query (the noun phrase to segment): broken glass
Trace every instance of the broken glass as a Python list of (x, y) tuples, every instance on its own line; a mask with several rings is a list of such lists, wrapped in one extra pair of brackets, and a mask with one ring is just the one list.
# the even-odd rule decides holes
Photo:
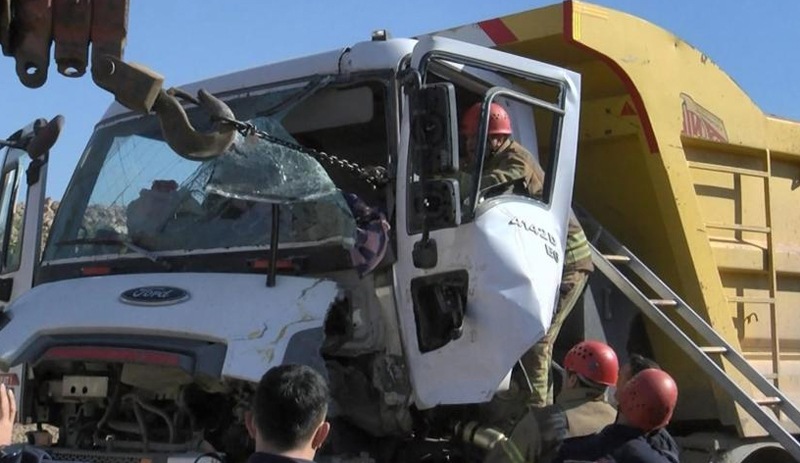
[[(143, 117), (98, 129), (90, 142), (59, 208), (66, 210), (57, 216), (44, 260), (99, 256), (113, 257), (131, 252), (125, 247), (101, 245), (107, 240), (119, 240), (132, 243), (156, 254), (165, 251), (201, 251), (205, 249), (269, 247), (273, 203), (281, 208), (279, 235), (281, 248), (317, 246), (326, 243), (338, 243), (345, 247), (352, 247), (356, 230), (355, 221), (342, 194), (320, 164), (308, 154), (284, 145), (253, 137), (238, 136), (231, 148), (221, 156), (207, 161), (192, 161), (177, 156), (163, 140), (157, 120), (152, 117)], [(227, 102), (240, 118), (292, 145), (298, 144), (280, 123), (287, 110), (277, 113), (266, 110), (303, 95), (309, 88), (301, 84), (280, 91), (247, 97)], [(194, 126), (203, 131), (206, 115), (191, 108), (188, 112)]]

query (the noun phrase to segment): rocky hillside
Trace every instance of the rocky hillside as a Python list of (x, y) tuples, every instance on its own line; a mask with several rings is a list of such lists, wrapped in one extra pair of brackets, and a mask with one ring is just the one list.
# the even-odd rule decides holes
[[(99, 228), (110, 229), (120, 233), (126, 233), (126, 219), (124, 206), (112, 206), (90, 205), (87, 209), (82, 226), (88, 236), (93, 236), (95, 230)], [(50, 231), (56, 213), (61, 202), (46, 198), (43, 213), (43, 226), (42, 243), (45, 243)], [(25, 206), (24, 203), (16, 203), (14, 211), (14, 218), (12, 222), (11, 239), (11, 243), (18, 243), (21, 229)]]
[[(50, 231), (55, 215), (60, 203), (49, 198), (46, 198), (43, 213), (43, 222), (42, 245), (45, 243)], [(14, 249), (15, 244), (18, 244), (22, 226), (22, 220), (24, 216), (25, 204), (21, 202), (14, 204), (14, 214), (12, 222), (10, 247)]]

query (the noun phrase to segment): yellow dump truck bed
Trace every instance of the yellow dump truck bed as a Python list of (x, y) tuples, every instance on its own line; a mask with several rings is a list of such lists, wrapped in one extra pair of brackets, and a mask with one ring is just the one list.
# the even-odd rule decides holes
[[(575, 200), (632, 250), (769, 379), (773, 379), (795, 403), (800, 403), (800, 318), (792, 313), (800, 304), (800, 178), (800, 123), (765, 115), (736, 83), (704, 54), (668, 32), (637, 17), (586, 3), (574, 1), (457, 28), (443, 33), (581, 72), (583, 93)], [(763, 434), (763, 430), (711, 383), (683, 353), (652, 326), (647, 327), (657, 361), (675, 376), (681, 386), (677, 420), (719, 420), (726, 425), (735, 425), (743, 436)]]

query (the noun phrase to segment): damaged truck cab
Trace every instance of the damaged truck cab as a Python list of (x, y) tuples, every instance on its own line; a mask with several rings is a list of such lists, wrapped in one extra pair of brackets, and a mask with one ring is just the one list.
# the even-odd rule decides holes
[[(243, 419), (253, 385), (269, 367), (288, 362), (310, 364), (326, 374), (332, 384), (334, 433), (322, 456), (414, 461), (426, 453), (450, 451), (453, 423), (509, 385), (514, 363), (548, 328), (559, 286), (574, 174), (581, 78), (571, 71), (476, 45), (442, 38), (394, 39), (377, 38), (348, 48), (217, 77), (184, 87), (186, 91), (207, 90), (226, 102), (238, 120), (249, 123), (227, 151), (213, 159), (189, 160), (170, 150), (155, 116), (139, 116), (115, 104), (98, 124), (60, 204), (41, 257), (37, 246), (23, 247), (19, 258), (32, 267), (26, 275), (3, 274), (11, 289), (0, 327), (0, 368), (26, 366), (21, 396), (22, 421), (57, 426), (60, 436), (50, 449), (57, 459), (84, 461), (126, 460), (186, 461), (212, 449), (237, 462), (249, 453)], [(544, 193), (536, 198), (520, 193), (520, 181), (487, 187), (482, 180), (489, 104), (502, 104), (512, 116), (514, 138), (536, 157), (546, 173)], [(351, 199), (355, 198), (387, 224), (366, 268), (353, 258), (368, 225)], [(458, 132), (460, 116), (477, 101), (483, 104), (477, 151), (468, 150)], [(43, 188), (34, 199), (30, 193), (22, 243), (39, 242)], [(186, 108), (194, 127), (209, 127), (208, 116), (196, 108)], [(0, 220), (9, 220), (19, 197), (3, 203)], [(386, 172), (379, 186), (365, 180), (364, 172)], [(11, 256), (10, 240), (3, 240), (3, 256)], [(278, 272), (274, 286), (266, 285), (269, 272)]]

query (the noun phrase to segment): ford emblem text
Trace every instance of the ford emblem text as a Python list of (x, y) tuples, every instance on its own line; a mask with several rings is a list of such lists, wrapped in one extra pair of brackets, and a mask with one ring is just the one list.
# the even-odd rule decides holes
[(134, 305), (153, 306), (159, 306), (176, 304), (189, 299), (189, 293), (185, 290), (179, 288), (167, 286), (145, 286), (131, 289), (124, 292), (119, 296), (122, 302)]

